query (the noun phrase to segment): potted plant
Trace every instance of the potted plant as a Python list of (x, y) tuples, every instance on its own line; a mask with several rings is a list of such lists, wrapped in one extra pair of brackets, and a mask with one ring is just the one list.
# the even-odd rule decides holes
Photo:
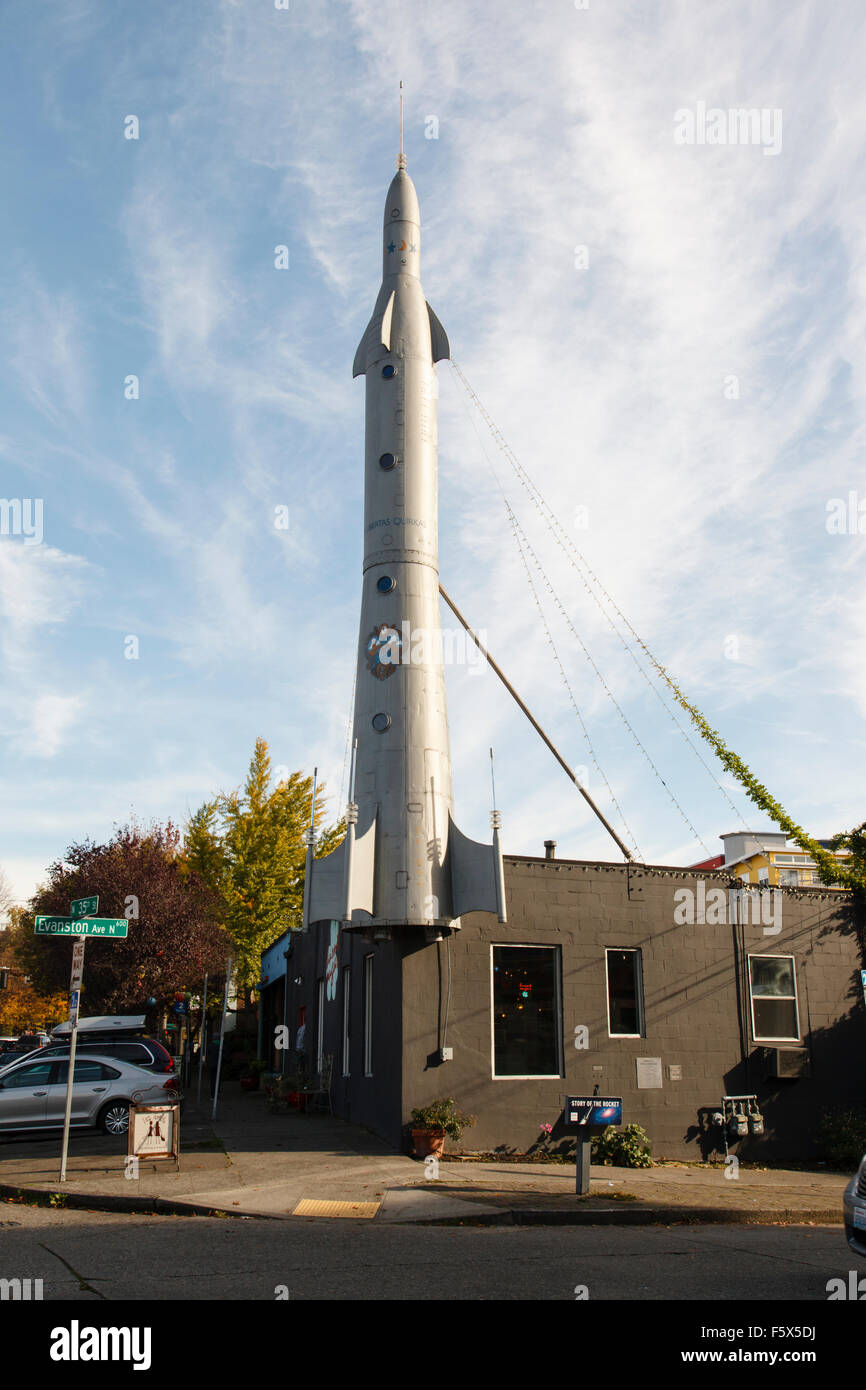
[(240, 1082), (242, 1090), (249, 1091), (257, 1091), (259, 1088), (261, 1073), (265, 1070), (265, 1063), (257, 1058), (253, 1058), (247, 1067), (240, 1075)]
[(475, 1123), (476, 1116), (460, 1111), (457, 1107), (454, 1098), (439, 1098), (426, 1106), (413, 1110), (411, 1116), (411, 1133), (416, 1157), (423, 1158), (431, 1154), (438, 1156), (442, 1154), (446, 1137), (459, 1141), (463, 1130)]
[(266, 1093), (268, 1109), (275, 1112), (283, 1112), (298, 1105), (300, 1080), (296, 1074), (290, 1072), (272, 1077), (266, 1084)]

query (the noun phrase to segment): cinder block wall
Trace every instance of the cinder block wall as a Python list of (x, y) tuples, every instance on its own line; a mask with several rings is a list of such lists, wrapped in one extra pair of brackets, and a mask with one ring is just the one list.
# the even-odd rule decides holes
[[(825, 1107), (863, 1099), (866, 1064), (866, 1020), (859, 985), (860, 956), (856, 940), (839, 918), (838, 899), (823, 890), (782, 890), (781, 931), (766, 932), (764, 923), (745, 924), (741, 937), (730, 923), (677, 924), (674, 893), (679, 889), (728, 888), (727, 876), (610, 864), (507, 858), (505, 866), (509, 923), (502, 927), (488, 914), (470, 914), (450, 942), (423, 945), (417, 936), (401, 939), (403, 1052), (402, 1117), (406, 1121), (412, 1108), (447, 1094), (478, 1116), (478, 1123), (464, 1134), (463, 1149), (528, 1151), (538, 1139), (541, 1122), (557, 1125), (567, 1093), (622, 1094), (625, 1121), (643, 1125), (658, 1156), (701, 1158), (716, 1145), (702, 1130), (702, 1115), (718, 1108), (722, 1094), (757, 1092), (766, 1127), (764, 1139), (750, 1138), (734, 1150), (744, 1157), (808, 1158), (815, 1155), (813, 1134)], [(559, 945), (562, 959), (562, 1036), (565, 1075), (559, 1079), (492, 1079), (490, 946), (494, 944)], [(812, 1076), (790, 1081), (768, 1080), (762, 1045), (753, 1043), (744, 952), (795, 956), (802, 1042), (811, 1050)], [(635, 1040), (608, 1036), (605, 948), (641, 948), (647, 1036)], [(637, 1088), (635, 1058), (661, 1059), (663, 1087), (651, 1090)], [(435, 1057), (442, 1040), (450, 954), (451, 991), (446, 1043), (454, 1049), (454, 1060), (440, 1065)], [(588, 1027), (589, 1048), (574, 1048), (577, 1025)], [(671, 1066), (681, 1068), (681, 1080), (670, 1079)]]

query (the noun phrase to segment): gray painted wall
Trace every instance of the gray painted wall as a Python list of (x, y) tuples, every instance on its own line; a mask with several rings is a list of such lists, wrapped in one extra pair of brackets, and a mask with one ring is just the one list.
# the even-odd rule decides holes
[[(736, 930), (729, 922), (677, 924), (674, 892), (728, 887), (726, 875), (634, 866), (506, 857), (507, 927), (481, 912), (465, 916), (462, 930), (443, 942), (427, 943), (419, 930), (394, 931), (393, 942), (374, 945), (354, 932), (340, 934), (341, 987), (325, 1007), (326, 1050), (335, 1057), (334, 1111), (399, 1145), (412, 1108), (450, 1094), (479, 1120), (463, 1137), (464, 1150), (528, 1150), (538, 1142), (541, 1122), (557, 1125), (566, 1093), (622, 1094), (625, 1121), (643, 1125), (658, 1156), (698, 1158), (715, 1146), (702, 1132), (702, 1116), (718, 1108), (722, 1093), (757, 1092), (767, 1128), (764, 1138), (744, 1140), (735, 1151), (744, 1156), (811, 1157), (817, 1120), (826, 1106), (863, 1100), (866, 1059), (866, 1018), (859, 982), (860, 954), (856, 940), (839, 915), (839, 898), (821, 890), (780, 890), (781, 930), (777, 933), (758, 921)], [(550, 1079), (493, 1079), (491, 1063), (491, 947), (493, 943), (559, 946), (561, 952), (563, 1077)], [(810, 1051), (812, 1076), (786, 1081), (768, 1079), (763, 1046), (752, 1041), (744, 953), (795, 956), (802, 1042)], [(605, 948), (639, 948), (642, 954), (646, 1037), (613, 1039), (608, 1032)], [(295, 942), (289, 974), (305, 976), (301, 991), (290, 985), (291, 1018), (297, 1002), (307, 1002), (311, 1039), (315, 1036), (315, 979), (324, 975), (330, 927), (321, 923)], [(374, 1077), (362, 1076), (362, 958), (374, 954)], [(342, 967), (352, 965), (352, 1075), (342, 1078)], [(640, 1057), (661, 1059), (663, 1083), (660, 1089), (638, 1089), (635, 1062)], [(589, 1029), (588, 1049), (573, 1046), (576, 1025)], [(439, 1064), (436, 1053), (444, 1041), (454, 1049), (454, 1061)], [(451, 990), (446, 1037), (444, 1031), (449, 955)], [(681, 1080), (671, 1079), (671, 1066), (681, 1068)], [(558, 1126), (552, 1142), (567, 1136)]]

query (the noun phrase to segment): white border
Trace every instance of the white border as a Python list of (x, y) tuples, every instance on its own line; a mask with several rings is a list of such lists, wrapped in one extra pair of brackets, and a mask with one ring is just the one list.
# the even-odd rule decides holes
[[(506, 942), (490, 942), (490, 1021), (491, 1079), (505, 1081), (550, 1079), (561, 1080), (565, 1078), (562, 1031), (563, 1027), (561, 955), (561, 943), (525, 943), (512, 941)], [(494, 949), (534, 949), (552, 951), (554, 955), (555, 973), (554, 983), (556, 1016), (556, 1034), (558, 1061), (560, 1069), (557, 1073), (514, 1074), (498, 1075), (495, 1070), (495, 1037), (494, 986), (494, 951)]]
[(373, 1076), (372, 1037), (373, 986), (373, 964), (375, 957), (373, 953), (368, 953), (363, 958), (363, 998), (364, 1020), (364, 1044), (363, 1075), (369, 1077)]
[(350, 1077), (351, 1053), (350, 1020), (351, 998), (351, 965), (344, 965), (342, 971), (343, 1005), (342, 1070), (342, 1077)]
[[(754, 1043), (767, 1044), (802, 1043), (797, 982), (796, 958), (791, 954), (747, 953), (748, 973), (748, 981), (750, 1001), (751, 1036)], [(794, 993), (793, 997), (797, 1030), (797, 1037), (758, 1037), (755, 1031), (754, 1002), (755, 998), (752, 988), (751, 959), (791, 960), (794, 985)], [(759, 999), (774, 998), (790, 1001), (791, 996), (758, 995)]]
[[(608, 1032), (609, 1038), (642, 1039), (646, 1037), (646, 1023), (644, 1003), (642, 951), (640, 947), (624, 947), (605, 947), (605, 992)], [(626, 1033), (613, 1033), (611, 1029), (610, 1006), (610, 985), (608, 967), (608, 954), (612, 951), (635, 954), (639, 957), (639, 971), (637, 977), (637, 1007), (639, 1032), (630, 1034)]]

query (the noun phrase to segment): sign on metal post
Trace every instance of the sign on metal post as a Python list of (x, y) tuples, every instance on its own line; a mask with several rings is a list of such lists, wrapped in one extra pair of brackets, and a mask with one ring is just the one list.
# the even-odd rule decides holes
[(578, 1127), (580, 1131), (576, 1138), (576, 1194), (587, 1195), (590, 1189), (591, 1139), (602, 1133), (610, 1125), (622, 1125), (622, 1097), (566, 1096), (564, 1117), (566, 1125)]
[(622, 1124), (622, 1097), (607, 1098), (579, 1096), (567, 1096), (565, 1122), (569, 1125), (604, 1127)]
[(126, 919), (97, 918), (94, 914), (98, 911), (99, 899), (98, 894), (71, 901), (69, 917), (42, 915), (35, 916), (35, 934), (48, 937), (68, 936), (74, 939), (70, 985), (69, 1021), (71, 1025), (70, 1044), (60, 1174), (60, 1182), (66, 1181), (66, 1172), (74, 1079), (80, 999), (83, 986), (83, 975), (85, 940), (88, 936), (109, 939), (122, 939), (127, 937), (128, 923)]
[(70, 1049), (65, 1106), (60, 1176), (60, 1182), (66, 1181), (66, 1172), (74, 1079), (75, 1062), (77, 1043), (79, 1005), (83, 972), (84, 939), (78, 939), (74, 945), (70, 989), (70, 1004), (69, 1021), (71, 1025)]
[(35, 934), (48, 936), (101, 937), (116, 939), (127, 938), (129, 922), (124, 918), (69, 917), (37, 915), (35, 919)]
[(82, 985), (85, 939), (77, 939), (73, 945), (72, 968), (70, 982), (70, 992), (80, 991)]

